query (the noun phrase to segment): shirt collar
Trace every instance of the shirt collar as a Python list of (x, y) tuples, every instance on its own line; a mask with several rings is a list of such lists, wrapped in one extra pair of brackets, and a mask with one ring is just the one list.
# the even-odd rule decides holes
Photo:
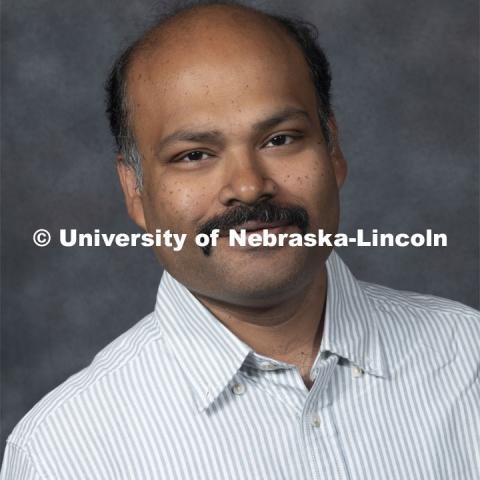
[(362, 289), (361, 283), (355, 278), (336, 252), (332, 251), (326, 263), (327, 273), (327, 295), (323, 335), (319, 353), (317, 360), (328, 351), (348, 360), (366, 372), (377, 376), (384, 377), (388, 374), (379, 325), (381, 313)]
[(191, 383), (194, 390), (196, 403), (199, 410), (204, 410), (221, 394), (240, 368), (252, 349), (229, 330), (182, 284), (172, 277), (168, 272), (164, 271), (158, 291), (155, 309), (155, 317), (172, 349), (174, 355)]
[[(221, 394), (244, 363), (247, 358), (252, 359), (253, 350), (230, 331), (182, 284), (172, 277), (168, 272), (164, 271), (158, 291), (155, 309), (155, 316), (171, 347), (174, 355), (191, 383), (195, 393), (197, 407), (201, 410), (206, 409)], [(348, 360), (368, 373), (379, 376), (386, 376), (386, 365), (381, 343), (377, 317), (378, 311), (363, 291), (359, 283), (336, 253), (332, 251), (326, 263), (328, 278), (324, 330), (320, 349), (315, 363), (327, 352), (333, 353)]]

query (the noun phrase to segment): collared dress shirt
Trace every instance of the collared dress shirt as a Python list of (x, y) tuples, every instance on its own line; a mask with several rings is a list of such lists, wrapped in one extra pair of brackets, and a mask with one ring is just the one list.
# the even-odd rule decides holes
[(402, 291), (357, 281), (334, 251), (327, 262), (328, 282), (324, 331), (320, 349), (310, 373), (315, 384), (308, 390), (295, 366), (257, 354), (224, 326), (181, 284), (165, 271), (161, 280), (155, 310), (99, 353), (87, 368), (77, 373), (41, 400), (19, 423), (8, 439), (1, 476), (1, 480), (174, 479), (197, 480), (316, 480), (480, 480), (480, 313), (453, 301)]

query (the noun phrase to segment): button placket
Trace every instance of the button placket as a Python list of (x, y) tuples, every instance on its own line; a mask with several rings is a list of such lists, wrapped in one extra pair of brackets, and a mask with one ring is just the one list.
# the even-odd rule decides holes
[(314, 414), (313, 416), (312, 414), (311, 423), (312, 427), (317, 428), (319, 428), (320, 427), (322, 422), (320, 417), (318, 414)]
[(313, 368), (311, 372), (311, 378), (315, 380), (307, 398), (303, 413), (303, 418), (304, 426), (312, 435), (324, 437), (334, 434), (334, 429), (329, 418), (329, 407), (330, 403), (329, 399), (331, 395), (330, 389), (331, 385), (330, 382), (339, 358), (332, 357)]

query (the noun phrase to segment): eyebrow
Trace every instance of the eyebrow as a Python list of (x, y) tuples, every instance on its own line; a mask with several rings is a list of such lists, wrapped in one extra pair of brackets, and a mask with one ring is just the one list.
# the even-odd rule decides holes
[(300, 117), (304, 117), (308, 120), (310, 120), (308, 113), (304, 110), (299, 108), (291, 107), (287, 107), (275, 113), (271, 116), (254, 124), (252, 130), (256, 133), (272, 128), (284, 122), (293, 118)]
[[(195, 143), (225, 143), (225, 136), (221, 131), (217, 130), (198, 131), (191, 129), (182, 129), (169, 135), (160, 141), (155, 148), (155, 153), (158, 154), (166, 147), (172, 143), (181, 141)], [(276, 126), (290, 119), (298, 117), (303, 117), (310, 121), (310, 117), (306, 111), (302, 109), (293, 107), (287, 107), (276, 112), (272, 115), (265, 119), (257, 122), (252, 126), (252, 132), (258, 133)]]

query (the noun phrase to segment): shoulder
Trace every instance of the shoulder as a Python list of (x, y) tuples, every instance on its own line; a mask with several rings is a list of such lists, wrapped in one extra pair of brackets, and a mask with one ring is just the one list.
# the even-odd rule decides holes
[(444, 298), (408, 291), (397, 290), (383, 286), (359, 281), (360, 287), (370, 302), (375, 311), (380, 312), (377, 316), (382, 330), (386, 331), (390, 335), (397, 335), (401, 338), (408, 337), (412, 344), (419, 342), (429, 345), (434, 349), (451, 349), (453, 345), (459, 350), (473, 359), (479, 357), (480, 345), (480, 312), (462, 303)]
[(72, 405), (78, 412), (78, 402), (85, 398), (92, 399), (104, 395), (105, 384), (113, 381), (117, 381), (131, 365), (136, 363), (141, 356), (161, 339), (161, 333), (153, 314), (149, 314), (99, 352), (94, 358), (90, 365), (72, 376), (40, 400), (20, 421), (9, 436), (8, 442), (15, 445), (19, 448), (26, 449), (33, 438), (41, 431), (47, 432), (52, 425), (58, 422), (67, 415)]
[(480, 318), (480, 312), (468, 306), (456, 301), (436, 296), (409, 291), (397, 290), (384, 286), (366, 282), (358, 281), (359, 284), (365, 294), (374, 302), (386, 309), (403, 309), (410, 310), (425, 311), (432, 314), (436, 313)]

